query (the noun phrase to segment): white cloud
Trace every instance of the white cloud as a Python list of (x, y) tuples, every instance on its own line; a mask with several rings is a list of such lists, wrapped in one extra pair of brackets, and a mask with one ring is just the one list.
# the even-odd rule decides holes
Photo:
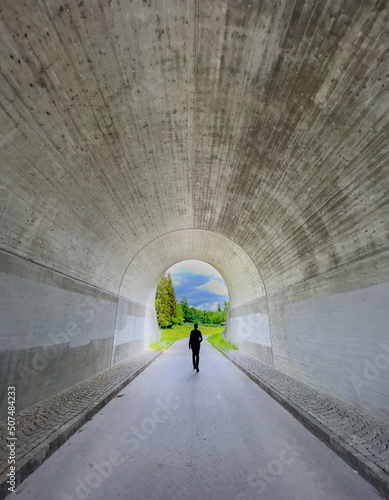
[(218, 295), (227, 295), (228, 293), (227, 287), (224, 283), (217, 280), (211, 280), (209, 281), (203, 285), (195, 287), (197, 288), (195, 289), (207, 291)]
[(204, 309), (210, 311), (217, 311), (217, 308), (220, 303), (221, 302), (216, 302), (212, 303), (208, 303), (204, 304), (203, 310)]
[(173, 274), (172, 279), (173, 286), (177, 286), (181, 285), (187, 281), (185, 278), (179, 275), (174, 275)]

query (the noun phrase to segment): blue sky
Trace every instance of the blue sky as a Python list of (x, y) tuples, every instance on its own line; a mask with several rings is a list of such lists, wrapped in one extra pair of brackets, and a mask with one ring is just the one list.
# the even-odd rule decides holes
[(182, 296), (186, 296), (189, 304), (200, 309), (209, 310), (216, 310), (218, 302), (223, 308), (223, 300), (228, 301), (228, 292), (224, 281), (219, 273), (210, 265), (202, 261), (190, 260), (177, 263), (168, 270), (170, 272), (175, 290), (177, 300), (180, 301)]

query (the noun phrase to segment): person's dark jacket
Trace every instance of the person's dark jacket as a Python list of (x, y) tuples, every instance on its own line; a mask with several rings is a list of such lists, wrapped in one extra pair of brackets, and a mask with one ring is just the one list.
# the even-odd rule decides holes
[(203, 339), (202, 336), (201, 331), (197, 329), (195, 329), (191, 331), (189, 341), (189, 348), (191, 348), (194, 350), (198, 350)]

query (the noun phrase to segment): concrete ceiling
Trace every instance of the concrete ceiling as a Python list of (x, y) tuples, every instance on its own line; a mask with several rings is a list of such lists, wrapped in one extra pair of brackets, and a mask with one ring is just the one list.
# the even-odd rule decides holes
[[(228, 1), (182, 0), (80, 0), (61, 3), (56, 0), (2, 0), (0, 8), (1, 49), (1, 248), (117, 294), (126, 268), (149, 243), (163, 237), (163, 257), (149, 263), (153, 280), (175, 260), (191, 257), (209, 259), (224, 275), (231, 261), (226, 250), (223, 262), (216, 255), (222, 241), (228, 241), (231, 248), (237, 248), (260, 271), (269, 290), (273, 292), (388, 249), (389, 81), (389, 10), (387, 1), (351, 0), (306, 1), (296, 0), (232, 0)], [(188, 243), (198, 232), (207, 233), (208, 251), (191, 253)], [(194, 230), (192, 237), (169, 237), (179, 231)]]

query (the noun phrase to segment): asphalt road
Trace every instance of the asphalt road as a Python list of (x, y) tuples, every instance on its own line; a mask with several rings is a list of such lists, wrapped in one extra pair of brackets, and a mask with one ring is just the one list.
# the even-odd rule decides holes
[(176, 343), (130, 384), (17, 488), (17, 495), (11, 494), (6, 499), (72, 500), (103, 499), (153, 500), (157, 499), (230, 500), (274, 499), (293, 500), (365, 500), (381, 498), (372, 487), (231, 363), (204, 341), (200, 355), (200, 372), (193, 371), (187, 341), (183, 340)]

